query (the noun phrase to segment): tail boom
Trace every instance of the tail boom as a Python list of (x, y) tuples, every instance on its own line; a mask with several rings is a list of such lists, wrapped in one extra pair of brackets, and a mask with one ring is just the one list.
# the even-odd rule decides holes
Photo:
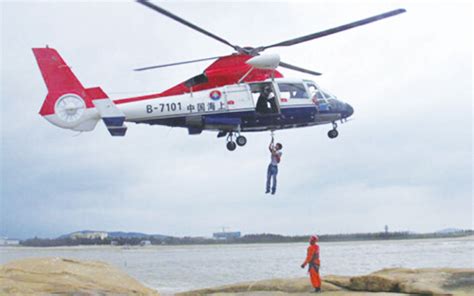
[(100, 87), (85, 88), (73, 73), (70, 68), (55, 49), (46, 47), (47, 48), (33, 48), (33, 52), (48, 90), (48, 93), (39, 112), (39, 114), (51, 123), (59, 127), (79, 131), (90, 131), (94, 129), (101, 117), (112, 135), (124, 135), (127, 128), (123, 124), (125, 117), (123, 113), (114, 104)]

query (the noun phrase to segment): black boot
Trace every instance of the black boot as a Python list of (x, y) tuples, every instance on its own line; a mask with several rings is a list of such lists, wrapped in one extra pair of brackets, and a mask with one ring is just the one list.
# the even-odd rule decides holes
[(321, 289), (319, 288), (315, 288), (314, 292), (317, 293), (321, 293)]

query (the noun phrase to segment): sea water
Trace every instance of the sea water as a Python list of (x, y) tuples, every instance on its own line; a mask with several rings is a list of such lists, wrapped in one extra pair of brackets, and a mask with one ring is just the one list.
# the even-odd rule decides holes
[[(0, 265), (12, 260), (31, 257), (63, 257), (75, 259), (104, 261), (120, 268), (149, 287), (157, 289), (161, 294), (168, 295), (176, 292), (240, 282), (275, 278), (306, 277), (306, 270), (299, 268), (306, 255), (307, 243), (282, 243), (276, 244), (197, 245), (185, 246), (150, 246), (142, 247), (96, 246), (37, 248), (27, 247), (0, 247)], [(321, 274), (354, 275), (364, 274), (385, 268), (397, 267), (414, 268), (441, 267), (474, 268), (474, 237), (466, 238), (409, 240), (343, 242), (320, 243), (321, 257)]]

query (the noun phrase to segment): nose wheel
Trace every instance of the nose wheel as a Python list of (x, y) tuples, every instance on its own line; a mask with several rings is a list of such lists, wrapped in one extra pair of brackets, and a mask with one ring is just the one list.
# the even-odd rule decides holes
[(328, 137), (332, 139), (337, 137), (339, 133), (338, 133), (337, 129), (337, 125), (334, 121), (332, 124), (333, 125), (333, 129), (329, 131), (328, 132)]
[(247, 141), (246, 137), (242, 136), (239, 132), (238, 135), (235, 139), (235, 142), (234, 139), (234, 134), (232, 131), (227, 137), (227, 142), (226, 146), (229, 151), (234, 151), (237, 147), (237, 145), (242, 147), (246, 145)]
[(337, 137), (338, 135), (338, 131), (335, 129), (331, 130), (328, 132), (328, 137), (332, 139)]

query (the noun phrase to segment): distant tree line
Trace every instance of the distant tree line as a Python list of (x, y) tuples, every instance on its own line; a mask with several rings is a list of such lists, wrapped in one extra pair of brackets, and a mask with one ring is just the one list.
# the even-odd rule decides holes
[[(108, 237), (103, 239), (97, 238), (90, 239), (86, 238), (79, 238), (63, 237), (52, 239), (32, 238), (20, 242), (22, 246), (43, 247), (66, 246), (93, 245), (101, 245), (136, 246), (141, 244), (145, 241), (149, 241), (153, 245), (181, 245), (204, 244), (240, 244), (263, 243), (278, 243), (307, 242), (310, 235), (290, 236), (286, 236), (275, 234), (265, 234), (253, 234), (245, 235), (239, 238), (232, 238), (224, 240), (218, 240), (209, 238), (195, 237), (171, 237), (155, 236), (133, 237)], [(412, 239), (443, 238), (461, 237), (463, 236), (474, 235), (474, 230), (464, 230), (459, 232), (447, 233), (429, 233), (419, 234), (407, 232), (388, 232), (366, 233), (344, 234), (329, 234), (319, 235), (320, 242), (354, 241), (375, 240), (389, 240)]]
[(95, 245), (110, 244), (110, 241), (103, 240), (99, 238), (88, 239), (86, 238), (75, 238), (75, 239), (68, 237), (61, 237), (53, 239), (48, 239), (33, 237), (35, 238), (25, 240), (20, 242), (21, 245), (28, 246), (36, 247), (40, 246), (43, 247), (66, 246), (90, 245)]

